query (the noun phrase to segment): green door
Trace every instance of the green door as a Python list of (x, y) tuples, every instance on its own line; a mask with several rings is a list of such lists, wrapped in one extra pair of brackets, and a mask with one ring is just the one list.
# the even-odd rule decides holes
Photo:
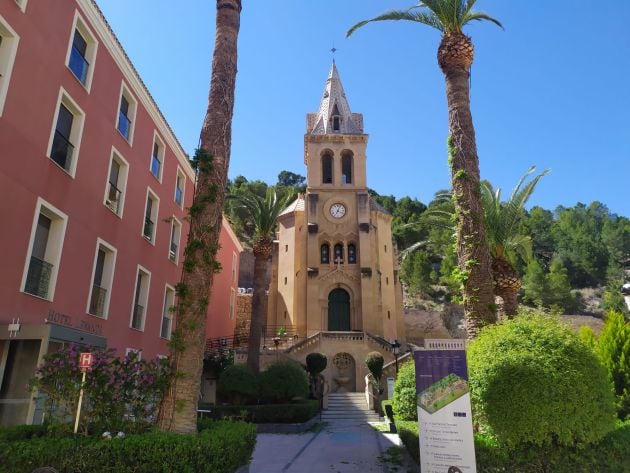
[(344, 289), (335, 289), (330, 292), (328, 299), (328, 331), (350, 331), (350, 296)]

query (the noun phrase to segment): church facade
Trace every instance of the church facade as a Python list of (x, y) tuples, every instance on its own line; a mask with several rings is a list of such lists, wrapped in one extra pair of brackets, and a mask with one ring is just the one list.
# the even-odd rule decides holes
[(364, 377), (368, 373), (364, 360), (370, 351), (381, 351), (387, 363), (393, 359), (391, 342), (405, 340), (401, 283), (398, 277), (396, 251), (391, 232), (391, 215), (374, 201), (368, 192), (366, 167), (368, 135), (363, 131), (363, 114), (351, 112), (336, 66), (333, 62), (325, 87), (319, 111), (307, 115), (307, 127), (304, 142), (304, 161), (307, 168), (307, 190), (279, 216), (278, 238), (274, 249), (271, 280), (269, 289), (267, 326), (292, 326), (299, 341), (286, 351), (287, 356), (304, 363), (307, 353), (320, 352), (328, 356), (328, 366), (324, 373), (332, 392), (364, 390)]

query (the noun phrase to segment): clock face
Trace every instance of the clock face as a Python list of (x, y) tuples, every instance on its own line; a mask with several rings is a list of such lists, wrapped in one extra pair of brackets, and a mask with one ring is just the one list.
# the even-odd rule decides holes
[(337, 218), (341, 218), (345, 216), (346, 212), (346, 208), (343, 204), (339, 203), (335, 203), (337, 204), (333, 204), (330, 208), (330, 213), (332, 217)]

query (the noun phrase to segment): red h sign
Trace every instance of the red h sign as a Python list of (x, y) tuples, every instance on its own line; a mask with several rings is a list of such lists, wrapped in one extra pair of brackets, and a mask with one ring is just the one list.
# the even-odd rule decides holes
[(93, 354), (91, 353), (87, 352), (85, 353), (81, 353), (80, 356), (79, 366), (82, 371), (89, 370), (90, 370), (92, 365), (93, 359)]

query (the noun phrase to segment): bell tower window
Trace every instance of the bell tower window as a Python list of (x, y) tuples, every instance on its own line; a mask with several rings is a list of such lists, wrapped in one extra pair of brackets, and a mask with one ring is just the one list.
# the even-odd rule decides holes
[(330, 246), (326, 243), (325, 243), (321, 245), (321, 253), (320, 258), (321, 264), (328, 264), (329, 262)]
[(342, 263), (344, 262), (343, 251), (343, 244), (339, 243), (334, 246), (334, 263)]
[(351, 264), (356, 264), (356, 246), (353, 244), (349, 244), (348, 247), (348, 263)]
[(352, 184), (353, 157), (352, 152), (348, 151), (344, 151), (342, 154), (342, 182), (345, 184)]
[(322, 156), (322, 184), (333, 184), (333, 159), (331, 154), (327, 153)]

